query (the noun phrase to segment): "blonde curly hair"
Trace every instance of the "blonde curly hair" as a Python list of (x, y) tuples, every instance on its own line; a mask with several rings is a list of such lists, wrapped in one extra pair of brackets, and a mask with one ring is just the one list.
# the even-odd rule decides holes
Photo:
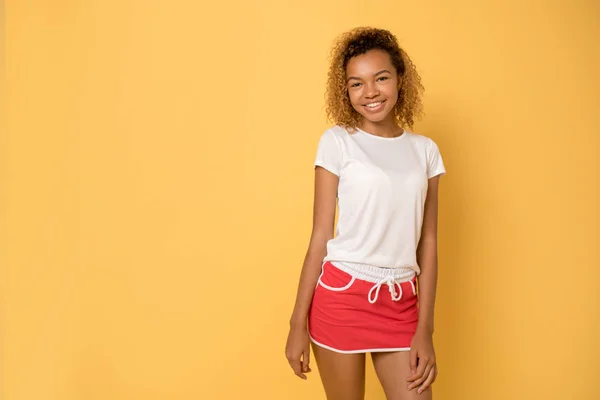
[(348, 94), (346, 78), (346, 67), (349, 60), (354, 57), (375, 49), (386, 51), (390, 56), (392, 63), (402, 78), (397, 101), (394, 108), (395, 118), (399, 126), (412, 128), (415, 120), (422, 116), (422, 104), (420, 98), (424, 90), (421, 79), (408, 55), (399, 45), (395, 36), (387, 30), (368, 27), (358, 27), (339, 36), (331, 50), (331, 59), (326, 88), (326, 113), (329, 121), (342, 126), (353, 129), (357, 127), (362, 117), (352, 106)]

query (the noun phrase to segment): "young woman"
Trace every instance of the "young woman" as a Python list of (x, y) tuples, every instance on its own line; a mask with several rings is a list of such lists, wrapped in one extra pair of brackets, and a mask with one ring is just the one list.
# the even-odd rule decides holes
[[(310, 370), (310, 341), (328, 400), (363, 400), (365, 390), (365, 354), (370, 352), (378, 378), (389, 400), (432, 399), (431, 386), (438, 375), (432, 337), (437, 276), (437, 231), (438, 179), (446, 171), (438, 147), (430, 138), (408, 131), (421, 111), (420, 95), (423, 89), (414, 65), (389, 31), (371, 28), (358, 28), (341, 35), (333, 49), (327, 87), (327, 115), (336, 124), (321, 136), (316, 155), (313, 229), (302, 271), (285, 354), (295, 374), (304, 379)], [(339, 213), (334, 235), (336, 199)]]

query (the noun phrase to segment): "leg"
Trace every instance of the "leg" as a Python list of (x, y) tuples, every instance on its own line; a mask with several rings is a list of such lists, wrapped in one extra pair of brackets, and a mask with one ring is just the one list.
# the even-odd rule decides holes
[(328, 400), (363, 400), (365, 393), (365, 354), (344, 354), (335, 352), (313, 344), (313, 351), (320, 375), (326, 394)]
[(432, 391), (431, 386), (419, 395), (416, 388), (409, 391), (407, 379), (410, 375), (410, 353), (406, 351), (390, 352), (372, 353), (372, 358), (377, 376), (383, 387), (387, 400), (432, 400)]

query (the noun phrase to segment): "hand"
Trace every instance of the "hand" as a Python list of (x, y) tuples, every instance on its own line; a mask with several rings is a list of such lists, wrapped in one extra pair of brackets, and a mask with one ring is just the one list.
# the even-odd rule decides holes
[(412, 390), (418, 387), (417, 392), (420, 394), (433, 384), (437, 376), (437, 369), (433, 344), (432, 335), (429, 333), (417, 331), (414, 336), (411, 342), (410, 359), (411, 376), (407, 380), (409, 383), (408, 389)]
[(305, 374), (311, 372), (309, 365), (310, 359), (310, 342), (307, 330), (305, 326), (300, 327), (291, 327), (286, 344), (286, 356), (290, 365), (294, 371), (295, 374), (299, 377), (306, 380), (307, 378)]

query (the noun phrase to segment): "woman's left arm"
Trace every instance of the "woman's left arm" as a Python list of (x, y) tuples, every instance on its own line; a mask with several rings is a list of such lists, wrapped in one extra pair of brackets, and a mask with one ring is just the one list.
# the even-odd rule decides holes
[(419, 308), (419, 320), (416, 332), (411, 343), (411, 353), (410, 358), (412, 375), (409, 379), (409, 389), (418, 388), (419, 393), (428, 388), (435, 380), (437, 373), (435, 354), (433, 346), (434, 314), (438, 269), (437, 244), (438, 194), (439, 179), (440, 175), (429, 178), (429, 183), (424, 210), (424, 216), (421, 236), (417, 250), (417, 259), (420, 269), (420, 274), (418, 278)]
[(437, 238), (438, 200), (439, 175), (430, 179), (424, 210), (424, 215), (422, 231), (417, 251), (417, 261), (421, 271), (418, 279), (419, 299), (419, 316), (418, 331), (431, 335), (434, 333), (434, 311), (438, 271)]

